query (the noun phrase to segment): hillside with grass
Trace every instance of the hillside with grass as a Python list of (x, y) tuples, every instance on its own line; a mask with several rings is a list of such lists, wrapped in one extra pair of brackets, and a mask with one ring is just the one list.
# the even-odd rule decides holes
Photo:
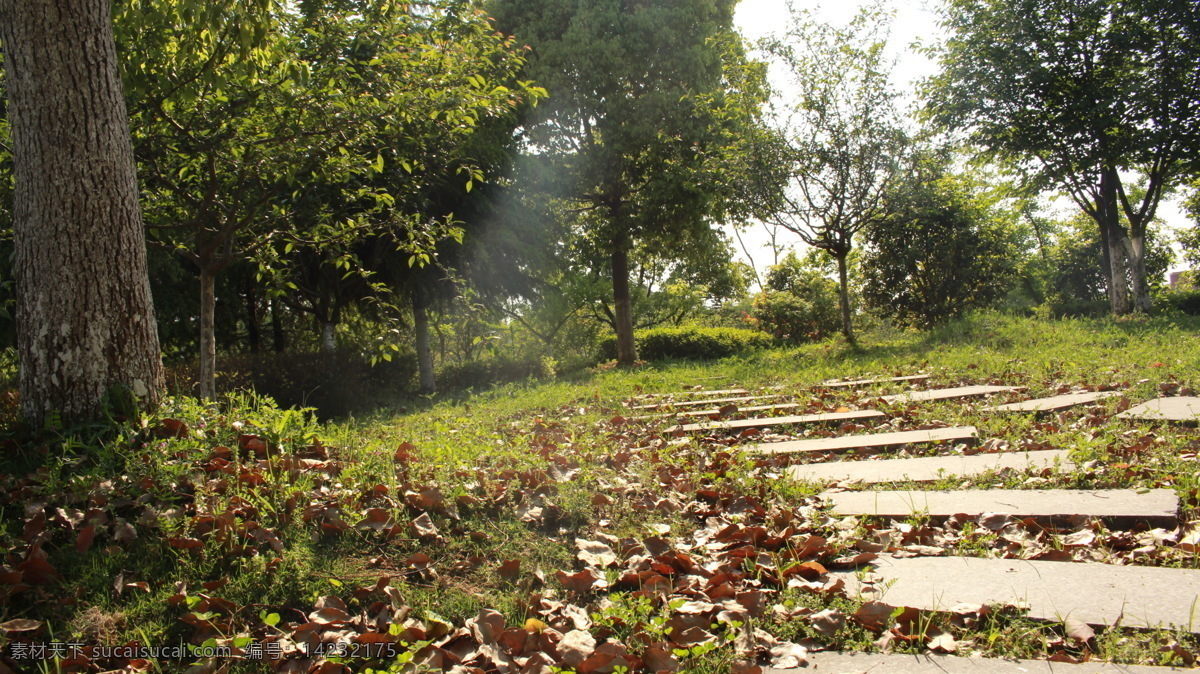
[[(796, 666), (824, 651), (924, 652), (1042, 660), (1191, 665), (1200, 649), (1194, 625), (1098, 628), (1083, 639), (1076, 624), (1025, 618), (1021, 607), (1000, 605), (927, 612), (855, 598), (836, 576), (889, 552), (1200, 569), (1200, 436), (1194, 426), (1120, 420), (1115, 414), (1147, 399), (1194, 394), (1200, 369), (1200, 322), (1178, 318), (1048, 321), (984, 313), (928, 333), (886, 332), (865, 335), (857, 349), (836, 340), (701, 363), (681, 361), (583, 373), (569, 381), (511, 384), (482, 393), (410, 402), (411, 411), (320, 425), (305, 411), (279, 409), (265, 399), (233, 396), (215, 407), (171, 399), (157, 415), (73, 430), (32, 441), (10, 434), (0, 472), (4, 671), (212, 671), (747, 672)], [(1116, 530), (1093, 518), (1047, 526), (1030, 519), (993, 522), (834, 516), (820, 494), (829, 488), (955, 490), (971, 487), (1172, 490), (1183, 504), (1178, 527)], [(986, 443), (903, 448), (886, 456), (1067, 449), (1073, 469), (1006, 470), (927, 483), (833, 484), (790, 479), (787, 456), (755, 456), (753, 444), (886, 429), (898, 431), (963, 425), (977, 426)], [(685, 401), (696, 390), (740, 389), (794, 403), (804, 414), (873, 408), (886, 411), (889, 420), (834, 428), (787, 427), (759, 432), (666, 432), (677, 417), (638, 418), (631, 405)], [(883, 394), (966, 384), (999, 384), (1025, 387), (988, 404), (1077, 390), (1117, 392), (1094, 405), (1037, 417), (1013, 417), (986, 411), (982, 400), (884, 404)], [(123, 657), (119, 646), (166, 647), (181, 644), (198, 650), (178, 658)], [(74, 647), (43, 661), (16, 660), (24, 645), (56, 642)], [(918, 374), (929, 379), (837, 389), (821, 382)]]

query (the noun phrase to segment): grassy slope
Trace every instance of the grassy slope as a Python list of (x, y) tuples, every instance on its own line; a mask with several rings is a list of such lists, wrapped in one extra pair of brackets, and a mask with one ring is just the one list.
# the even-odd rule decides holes
[[(610, 637), (644, 658), (645, 644), (672, 641), (666, 621), (676, 617), (680, 601), (634, 590), (572, 592), (571, 582), (554, 574), (584, 571), (573, 540), (606, 541), (619, 556), (626, 539), (662, 539), (677, 548), (714, 536), (711, 516), (740, 527), (762, 523), (773, 535), (798, 537), (759, 551), (758, 563), (745, 562), (738, 592), (765, 592), (766, 611), (719, 622), (712, 645), (680, 647), (674, 658), (688, 671), (727, 671), (743, 651), (770, 661), (766, 646), (745, 643), (758, 627), (780, 639), (812, 639), (832, 648), (867, 648), (887, 634), (854, 617), (858, 602), (762, 579), (785, 570), (786, 553), (817, 534), (830, 541), (812, 557), (825, 565), (859, 550), (855, 545), (895, 526), (885, 522), (833, 522), (810, 507), (820, 486), (767, 479), (779, 469), (724, 449), (734, 438), (663, 438), (658, 423), (614, 423), (624, 400), (639, 392), (677, 392), (686, 386), (802, 389), (827, 378), (930, 372), (932, 386), (993, 382), (1027, 386), (1034, 397), (1065, 385), (1123, 388), (1127, 402), (1200, 388), (1200, 322), (1181, 320), (1044, 322), (985, 314), (929, 334), (868, 335), (858, 350), (833, 341), (710, 364), (682, 363), (592, 374), (573, 382), (507, 387), (432, 405), (417, 413), (317, 427), (299, 415), (244, 403), (217, 414), (182, 401), (140, 429), (105, 437), (102, 448), (10, 445), (1, 480), (0, 547), (11, 550), (0, 578), (0, 622), (21, 618), (42, 622), (39, 632), (13, 632), (6, 637), (75, 640), (106, 645), (294, 635), (315, 608), (344, 606), (348, 614), (390, 603), (393, 623), (417, 619), (427, 634), (407, 634), (419, 644), (495, 608), (509, 627), (540, 619), (565, 632), (578, 625), (536, 599), (549, 593), (591, 615), (590, 633)], [(1196, 429), (1136, 427), (1109, 417), (1122, 402), (1113, 399), (1097, 413), (1069, 412), (1045, 423), (988, 415), (974, 405), (951, 402), (889, 411), (906, 428), (940, 423), (977, 425), (984, 436), (1019, 446), (1031, 440), (1073, 450), (1083, 468), (1072, 475), (995, 475), (976, 482), (1017, 487), (1172, 487), (1186, 500), (1185, 519), (1197, 520)], [(942, 629), (967, 650), (998, 656), (1107, 658), (1133, 662), (1181, 662), (1198, 650), (1195, 638), (1168, 631), (1135, 634), (1111, 629), (1084, 647), (1063, 636), (1062, 626), (1038, 624), (1001, 610), (960, 626), (944, 616), (923, 617), (920, 637), (904, 619), (890, 648), (921, 650)], [(999, 555), (1009, 544), (991, 532), (951, 532), (918, 520), (910, 524), (953, 553)], [(1095, 556), (1104, 561), (1130, 560), (1136, 541), (1095, 526)], [(879, 391), (799, 398), (812, 410), (872, 406)], [(1196, 555), (1167, 542), (1136, 561), (1197, 569)], [(595, 572), (619, 589), (627, 559)], [(844, 624), (831, 626), (805, 617), (806, 610), (832, 610)], [(1063, 548), (1060, 537), (1044, 533), (1037, 545)], [(377, 581), (385, 575), (396, 590), (386, 595)], [(40, 462), (49, 468), (32, 477), (26, 471)]]

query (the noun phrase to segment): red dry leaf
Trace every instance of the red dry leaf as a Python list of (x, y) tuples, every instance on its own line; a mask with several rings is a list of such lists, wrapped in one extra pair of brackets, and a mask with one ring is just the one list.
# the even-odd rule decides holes
[(564, 587), (573, 592), (581, 594), (589, 592), (596, 584), (600, 580), (600, 576), (591, 569), (585, 569), (575, 574), (568, 574), (562, 571), (556, 572), (555, 576)]
[(666, 672), (672, 673), (680, 670), (682, 666), (670, 649), (661, 645), (656, 645), (648, 647), (643, 653), (642, 656), (648, 669), (653, 672), (657, 673)]
[(411, 442), (405, 441), (400, 443), (393, 457), (396, 462), (402, 465), (406, 465), (410, 463), (416, 458), (414, 453), (416, 448)]
[(499, 576), (506, 581), (510, 582), (514, 582), (519, 574), (520, 567), (521, 563), (520, 559), (513, 559), (501, 563), (497, 570)]
[(173, 547), (181, 549), (196, 549), (203, 548), (204, 544), (201, 540), (195, 538), (185, 537), (173, 537), (168, 539), (168, 543)]
[(77, 538), (75, 546), (77, 553), (82, 554), (86, 552), (91, 546), (95, 537), (96, 529), (94, 523), (89, 523), (80, 530)]
[(891, 615), (895, 607), (882, 602), (872, 601), (863, 604), (852, 616), (855, 621), (867, 628), (876, 631), (881, 630), (889, 624), (891, 619)]
[(46, 554), (39, 545), (35, 545), (29, 552), (27, 558), (16, 567), (23, 575), (22, 580), (31, 585), (40, 585), (49, 584), (61, 578), (61, 576), (55, 567), (48, 562)]
[(186, 424), (180, 420), (171, 418), (162, 419), (160, 428), (158, 430), (158, 436), (165, 438), (175, 438), (179, 439), (187, 436), (188, 428)]
[(330, 606), (327, 606), (309, 614), (308, 617), (311, 622), (324, 626), (335, 625), (340, 625), (350, 620), (350, 616), (342, 609)]

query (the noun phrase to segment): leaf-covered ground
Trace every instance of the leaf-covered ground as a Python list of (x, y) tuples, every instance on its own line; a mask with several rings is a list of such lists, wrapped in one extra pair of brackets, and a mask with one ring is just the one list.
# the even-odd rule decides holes
[[(799, 666), (819, 650), (922, 651), (1007, 657), (1192, 665), (1200, 647), (1195, 635), (1179, 630), (1099, 629), (1027, 620), (1018, 607), (963, 606), (937, 613), (852, 598), (830, 571), (857, 569), (877, 555), (958, 555), (1200, 568), (1199, 435), (1194, 427), (1128, 423), (1113, 416), (1134, 402), (1200, 389), (1199, 325), (1162, 318), (1143, 322), (1050, 322), (984, 316), (931, 335), (876, 335), (854, 352), (835, 342), (702, 366), (690, 364), (598, 373), (577, 382), (503, 389), (401, 415), (319, 427), (307, 415), (240, 398), (211, 410), (186, 400), (171, 401), (157, 416), (119, 428), (34, 441), (17, 435), (7, 441), (0, 477), (0, 645), (0, 671), (173, 671), (746, 672)], [(1076, 471), (1001, 472), (931, 484), (810, 484), (780, 478), (787, 459), (754, 457), (740, 449), (746, 443), (969, 424), (979, 427), (982, 443), (887, 450), (886, 457), (1051, 448), (1071, 450)], [(998, 515), (942, 520), (833, 517), (817, 494), (827, 489), (897, 488), (1171, 488), (1185, 503), (1179, 528), (1115, 531), (1099, 521), (1043, 522)], [(736, 387), (800, 405), (785, 414), (877, 408), (888, 416), (878, 424), (780, 427), (748, 432), (667, 433), (673, 418), (633, 419), (647, 400), (684, 400), (688, 389)], [(1120, 396), (1044, 417), (1000, 415), (982, 409), (1001, 400), (1050, 395), (1068, 390), (1118, 390)], [(888, 405), (883, 393), (967, 384), (1023, 385), (1027, 391), (1001, 398)], [(929, 372), (929, 381), (845, 391), (817, 386), (830, 377), (906, 375)]]

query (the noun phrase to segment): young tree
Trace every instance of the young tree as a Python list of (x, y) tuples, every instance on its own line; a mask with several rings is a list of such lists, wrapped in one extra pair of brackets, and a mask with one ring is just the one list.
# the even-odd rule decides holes
[(766, 43), (767, 50), (788, 69), (797, 92), (795, 101), (786, 106), (779, 123), (786, 141), (785, 156), (789, 168), (788, 184), (768, 220), (798, 235), (807, 244), (827, 252), (838, 262), (842, 331), (847, 340), (854, 343), (847, 262), (856, 235), (865, 228), (881, 222), (885, 215), (883, 195), (894, 180), (905, 143), (894, 101), (896, 95), (889, 83), (890, 67), (885, 54), (888, 18), (878, 5), (861, 10), (847, 26), (839, 27), (814, 21), (808, 14), (793, 12), (792, 24), (783, 38)]
[(22, 414), (37, 425), (56, 415), (71, 423), (99, 417), (105, 396), (119, 389), (129, 390), (149, 406), (157, 403), (164, 381), (146, 265), (146, 251), (132, 146), (114, 42), (109, 3), (101, 0), (49, 0), (35, 3), (0, 0), (0, 39), (3, 43), (15, 183), (13, 218)]
[[(1098, 224), (1113, 314), (1149, 310), (1151, 302), (1146, 264), (1146, 232), (1161, 199), (1183, 173), (1195, 171), (1200, 145), (1200, 103), (1195, 94), (1200, 84), (1200, 4), (1186, 0), (948, 0), (944, 22), (951, 36), (940, 49), (942, 72), (927, 84), (930, 117), (946, 130), (964, 131), (989, 155), (1022, 165), (1035, 186), (1063, 189)], [(1125, 182), (1131, 173), (1146, 181), (1139, 199)]]
[(861, 261), (864, 300), (901, 323), (926, 328), (969, 311), (991, 305), (1005, 296), (1014, 284), (1019, 264), (1021, 237), (1017, 226), (1018, 214), (1001, 206), (1001, 195), (970, 176), (953, 174), (950, 156), (927, 152), (915, 154), (905, 165), (905, 177), (891, 186), (885, 196), (887, 217), (864, 231), (865, 251)]
[(722, 212), (732, 174), (721, 170), (723, 154), (755, 118), (759, 109), (747, 80), (739, 81), (745, 59), (732, 26), (733, 0), (657, 0), (653, 2), (630, 2), (622, 0), (493, 0), (489, 5), (501, 28), (531, 46), (528, 74), (551, 93), (528, 120), (528, 143), (556, 164), (569, 181), (563, 196), (574, 202), (575, 209), (593, 214), (592, 238), (607, 258), (603, 266), (611, 281), (618, 361), (629, 366), (636, 358), (632, 296), (630, 252), (639, 244), (651, 246), (665, 256), (705, 241), (702, 234)]

